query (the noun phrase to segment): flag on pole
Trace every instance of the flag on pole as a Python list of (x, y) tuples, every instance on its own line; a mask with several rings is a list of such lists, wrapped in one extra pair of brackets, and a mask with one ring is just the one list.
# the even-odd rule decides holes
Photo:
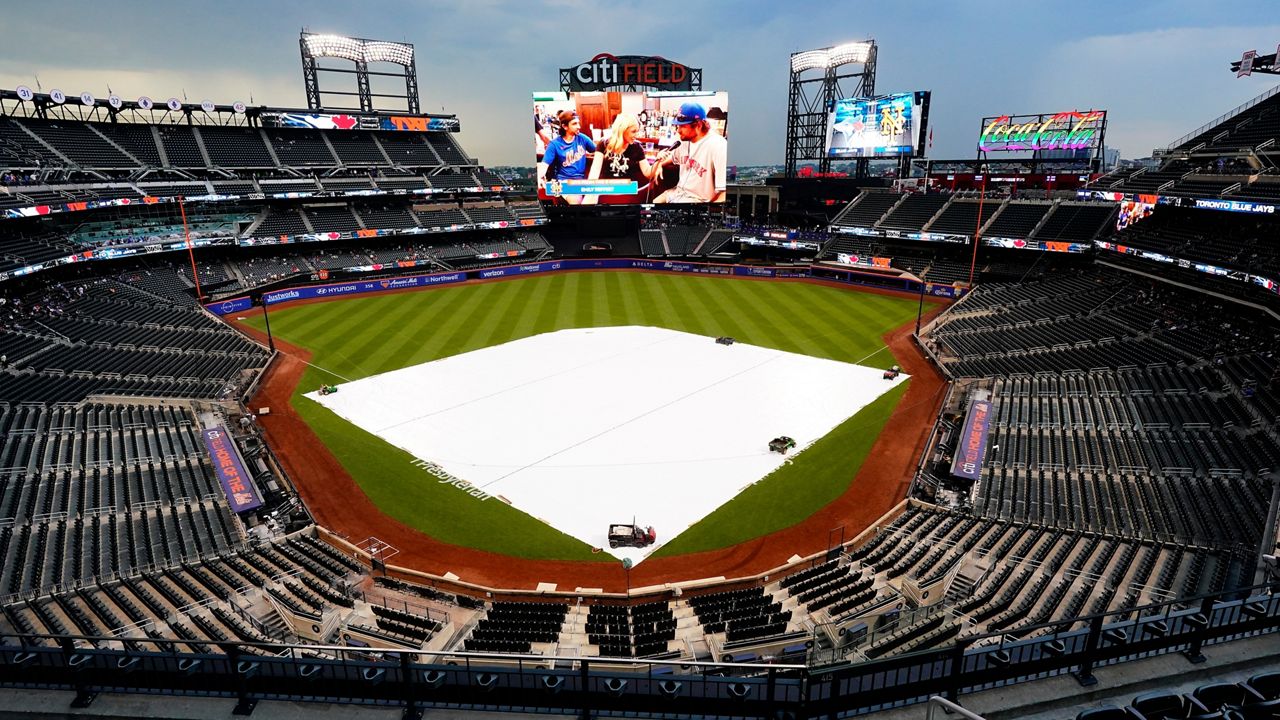
[(1242, 56), (1239, 68), (1237, 72), (1237, 78), (1251, 75), (1255, 59), (1257, 58), (1257, 50), (1248, 50)]

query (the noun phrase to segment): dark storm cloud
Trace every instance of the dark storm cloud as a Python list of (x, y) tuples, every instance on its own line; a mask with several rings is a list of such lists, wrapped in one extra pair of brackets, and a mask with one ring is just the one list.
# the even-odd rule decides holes
[(705, 70), (704, 87), (731, 93), (732, 162), (746, 164), (780, 163), (783, 154), (789, 53), (872, 37), (880, 47), (877, 91), (933, 90), (934, 157), (970, 157), (982, 115), (1099, 107), (1112, 111), (1108, 141), (1132, 157), (1140, 157), (1274, 85), (1265, 75), (1237, 81), (1225, 69), (1246, 48), (1269, 53), (1280, 39), (1280, 26), (1264, 8), (1235, 8), (1225, 20), (1213, 4), (1197, 2), (1072, 3), (942, 2), (758, 2), (692, 3), (661, 0), (627, 4), (565, 0), (545, 2), (222, 2), (19, 3), (5, 0), (5, 42), (0, 45), (0, 85), (32, 84), (37, 73), (45, 88), (104, 93), (108, 83), (117, 93), (162, 98), (186, 92), (190, 99), (243, 100), (294, 107), (304, 104), (296, 36), (300, 28), (415, 43), (424, 110), (456, 112), (463, 120), (462, 144), (487, 164), (528, 164), (532, 146), (527, 132), (530, 91), (555, 87), (558, 70), (601, 53), (661, 55)]

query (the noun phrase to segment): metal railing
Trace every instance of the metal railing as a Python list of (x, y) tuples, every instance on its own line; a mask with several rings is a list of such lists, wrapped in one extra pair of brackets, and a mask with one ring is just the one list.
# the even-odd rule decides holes
[(139, 637), (139, 644), (119, 650), (121, 638), (9, 635), (0, 638), (0, 686), (75, 689), (79, 705), (88, 704), (99, 691), (189, 694), (237, 699), (238, 707), (249, 708), (260, 699), (359, 703), (403, 707), (409, 715), (428, 707), (482, 708), (521, 707), (530, 712), (573, 713), (627, 711), (637, 716), (681, 715), (778, 717), (785, 712), (799, 718), (856, 714), (927, 701), (936, 695), (955, 702), (961, 695), (1029, 680), (1071, 674), (1084, 684), (1092, 683), (1094, 668), (1179, 651), (1192, 663), (1202, 660), (1204, 647), (1280, 629), (1280, 599), (1268, 585), (1029, 627), (1016, 636), (1000, 633), (963, 638), (951, 646), (860, 663), (839, 663), (822, 667), (516, 655), (242, 642), (205, 642), (220, 651), (212, 654), (178, 652), (182, 641)]
[(1194, 137), (1223, 122), (1242, 113), (1274, 95), (1280, 92), (1280, 85), (1277, 85), (1226, 113), (1179, 138), (1163, 149), (1167, 153), (1177, 148)]

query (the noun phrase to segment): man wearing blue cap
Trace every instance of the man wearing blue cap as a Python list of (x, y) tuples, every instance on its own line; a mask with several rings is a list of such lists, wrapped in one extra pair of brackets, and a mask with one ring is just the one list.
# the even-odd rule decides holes
[(655, 199), (654, 203), (700, 203), (723, 202), (726, 194), (727, 168), (727, 139), (711, 129), (705, 108), (701, 104), (690, 102), (682, 104), (675, 120), (680, 141), (675, 148), (660, 155), (658, 161), (661, 165), (676, 164), (680, 169), (680, 176), (676, 186), (664, 192)]

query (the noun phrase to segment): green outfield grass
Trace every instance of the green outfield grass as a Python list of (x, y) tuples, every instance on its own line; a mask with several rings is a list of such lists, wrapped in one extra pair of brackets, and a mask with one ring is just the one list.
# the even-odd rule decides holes
[[(730, 335), (745, 343), (882, 368), (895, 362), (880, 336), (915, 318), (916, 300), (807, 284), (620, 272), (585, 272), (354, 298), (271, 310), (271, 326), (276, 337), (311, 350), (313, 367), (306, 372), (293, 397), (294, 407), (369, 496), (391, 516), (442, 541), (524, 558), (617, 561), (591, 552), (586, 545), (499, 501), (480, 502), (439, 482), (412, 465), (408, 454), (349, 423), (301, 394), (326, 383), (353, 380), (542, 333), (569, 328), (633, 325), (657, 326), (708, 336)], [(663, 556), (728, 546), (802, 521), (845, 491), (906, 386), (872, 403), (813, 446), (660, 549)], [(247, 323), (262, 330), (261, 313), (253, 313)]]

